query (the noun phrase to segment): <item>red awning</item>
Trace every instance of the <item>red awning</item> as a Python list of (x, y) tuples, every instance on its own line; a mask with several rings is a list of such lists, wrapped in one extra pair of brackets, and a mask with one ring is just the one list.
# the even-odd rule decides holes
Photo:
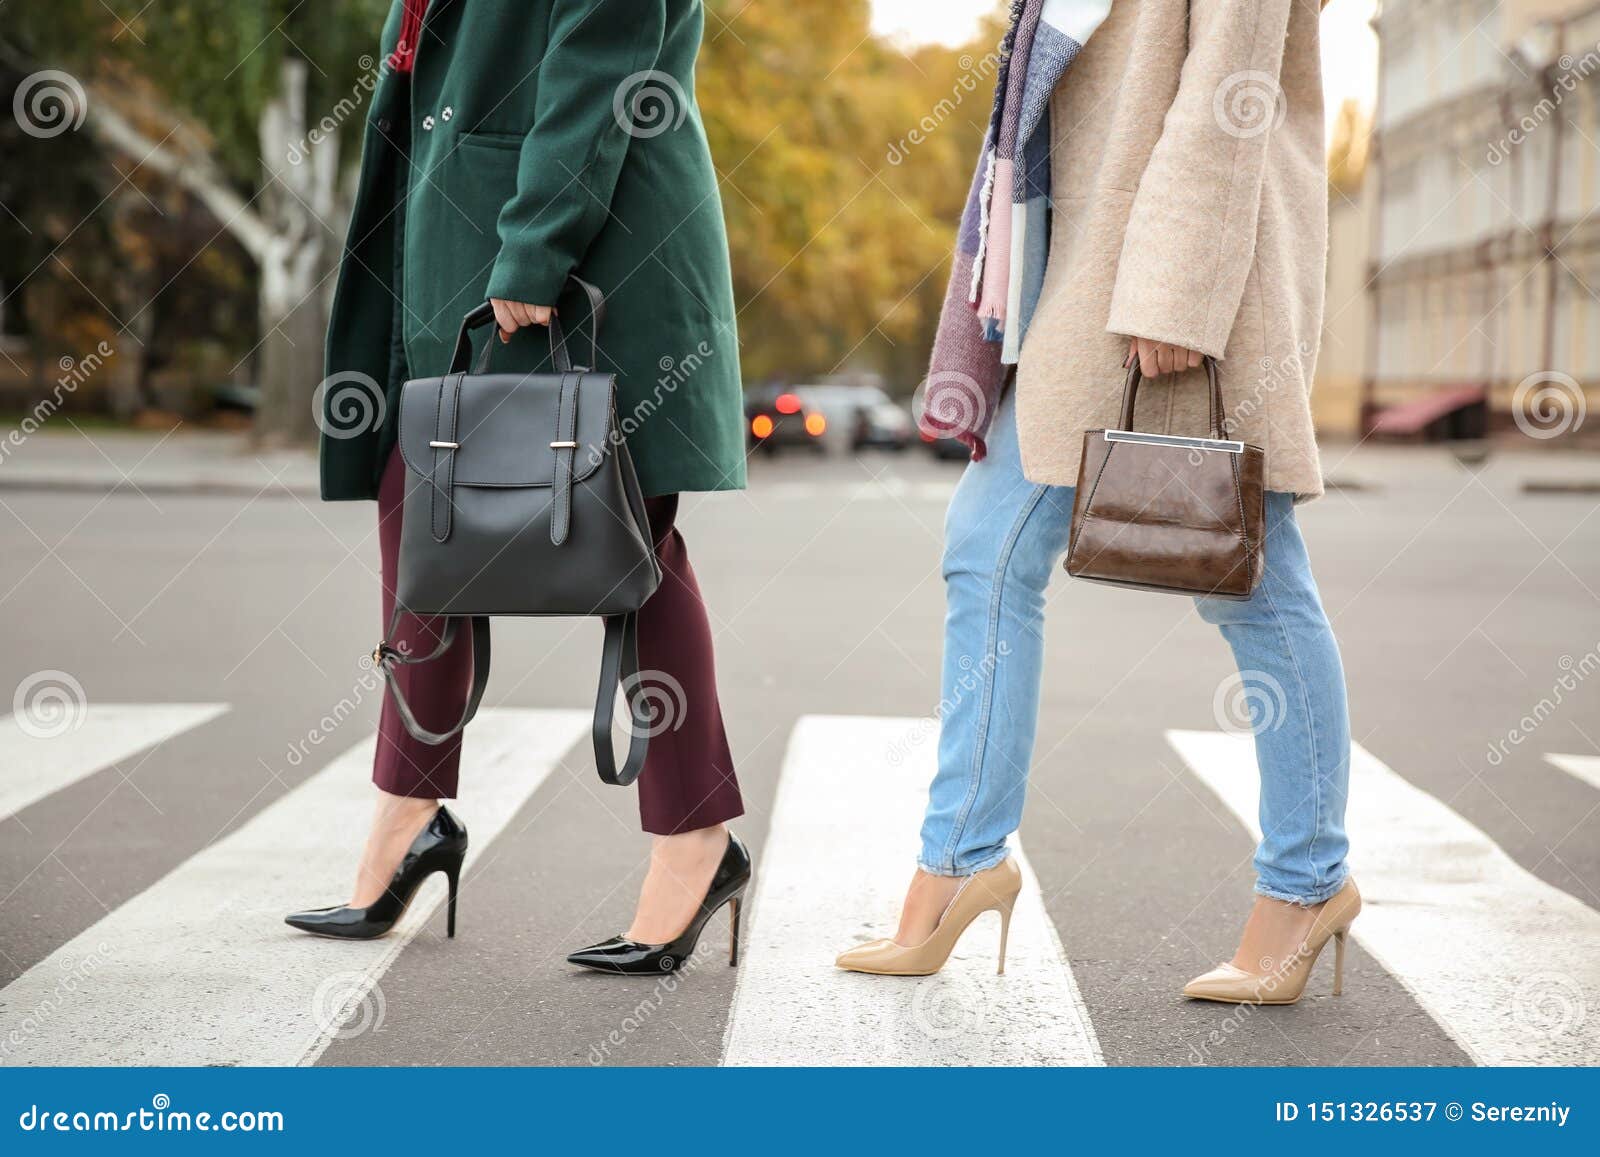
[(1412, 435), (1419, 433), (1428, 426), (1456, 411), (1486, 401), (1486, 389), (1481, 386), (1452, 386), (1434, 390), (1422, 397), (1385, 408), (1377, 414), (1372, 423), (1371, 432), (1375, 434)]

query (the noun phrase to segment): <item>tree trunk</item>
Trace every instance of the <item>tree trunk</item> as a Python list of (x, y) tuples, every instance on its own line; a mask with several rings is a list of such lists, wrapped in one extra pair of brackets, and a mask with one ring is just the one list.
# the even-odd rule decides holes
[(182, 120), (164, 112), (159, 119), (174, 126), (165, 139), (155, 140), (140, 131), (105, 93), (93, 92), (87, 102), (87, 122), (101, 140), (146, 168), (169, 177), (199, 198), (258, 264), (260, 337), (255, 365), (263, 402), (255, 424), (258, 439), (279, 444), (312, 442), (317, 431), (312, 399), (321, 380), (326, 313), (330, 296), (325, 288), (342, 247), (338, 221), (339, 131), (324, 123), (312, 134), (306, 115), (308, 65), (302, 58), (288, 57), (281, 63), (278, 95), (263, 110), (258, 130), (263, 170), (261, 194), (246, 202)]
[(273, 247), (259, 271), (259, 315), (262, 336), (256, 359), (262, 398), (255, 425), (256, 440), (269, 444), (310, 443), (316, 435), (313, 395), (323, 376), (323, 345), (326, 323), (318, 282), (320, 271), (320, 246), (286, 244)]
[(279, 95), (265, 107), (259, 124), (264, 186), (257, 207), (272, 234), (259, 257), (259, 310), (261, 338), (257, 359), (261, 404), (256, 423), (256, 439), (273, 444), (313, 442), (317, 429), (312, 400), (322, 379), (327, 297), (324, 287), (341, 246), (332, 224), (337, 211), (338, 132), (309, 133), (306, 112), (307, 64), (292, 56), (282, 62)]

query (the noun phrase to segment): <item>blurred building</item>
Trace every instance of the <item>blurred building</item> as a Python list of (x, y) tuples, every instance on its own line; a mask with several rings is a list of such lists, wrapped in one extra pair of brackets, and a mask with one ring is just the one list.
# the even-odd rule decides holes
[(1569, 412), (1600, 405), (1600, 220), (1592, 220), (1600, 199), (1600, 0), (1383, 0), (1374, 22), (1380, 41), (1379, 91), (1365, 193), (1372, 202), (1366, 271), (1368, 328), (1360, 410), (1362, 424), (1409, 433), (1396, 416), (1435, 423), (1449, 410), (1473, 420), (1473, 397), (1487, 403), (1487, 420), (1497, 426), (1529, 406), (1529, 376), (1542, 375), (1536, 392), (1567, 391)]
[(1313, 419), (1320, 434), (1347, 437), (1358, 433), (1368, 367), (1369, 313), (1367, 282), (1374, 199), (1367, 182), (1371, 119), (1356, 101), (1348, 101), (1341, 109), (1328, 147), (1329, 253), (1324, 320), (1312, 399)]

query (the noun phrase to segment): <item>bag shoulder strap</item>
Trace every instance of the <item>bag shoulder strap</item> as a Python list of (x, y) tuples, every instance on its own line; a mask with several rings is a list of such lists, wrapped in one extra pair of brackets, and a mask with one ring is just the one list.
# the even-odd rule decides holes
[[(606, 617), (600, 676), (592, 728), (592, 740), (599, 778), (605, 783), (622, 787), (632, 784), (642, 771), (651, 734), (651, 720), (644, 710), (645, 699), (640, 686), (637, 650), (637, 612)], [(619, 770), (615, 763), (611, 734), (611, 712), (619, 686), (623, 691), (629, 713), (630, 740), (623, 766)]]
[[(638, 677), (636, 612), (605, 617), (605, 633), (592, 730), (592, 741), (599, 778), (608, 785), (627, 786), (636, 781), (644, 766), (650, 738), (650, 721)], [(436, 747), (461, 733), (476, 715), (489, 680), (491, 664), (490, 619), (486, 616), (471, 616), (473, 665), (470, 689), (461, 717), (445, 731), (435, 732), (421, 726), (399, 685), (396, 669), (437, 659), (454, 643), (461, 617), (448, 617), (439, 645), (430, 654), (415, 657), (401, 653), (385, 640), (375, 648), (372, 656), (407, 731), (419, 741)], [(628, 703), (630, 740), (622, 767), (617, 766), (611, 738), (611, 711), (620, 687)], [(393, 637), (404, 609), (396, 607), (390, 622), (388, 637)]]
[(373, 650), (372, 657), (375, 665), (382, 673), (389, 693), (408, 732), (419, 741), (434, 746), (442, 744), (459, 734), (475, 716), (488, 683), (491, 665), (491, 638), (490, 621), (487, 616), (474, 616), (470, 619), (472, 634), (473, 668), (469, 693), (461, 715), (456, 723), (443, 732), (430, 731), (418, 722), (398, 683), (397, 672), (398, 667), (426, 663), (443, 655), (455, 641), (460, 620), (457, 616), (448, 618), (438, 646), (429, 655), (413, 656), (404, 654), (389, 644), (388, 639), (394, 635), (404, 608), (396, 607), (391, 617), (388, 637)]

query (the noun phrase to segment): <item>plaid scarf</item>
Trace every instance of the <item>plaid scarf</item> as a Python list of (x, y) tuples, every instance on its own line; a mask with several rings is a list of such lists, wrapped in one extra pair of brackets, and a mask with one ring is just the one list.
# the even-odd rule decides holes
[(1009, 26), (1001, 45), (995, 99), (987, 132), (962, 217), (951, 274), (923, 394), (920, 425), (930, 436), (958, 438), (972, 449), (974, 460), (985, 457), (984, 435), (997, 406), (1007, 367), (1015, 364), (1042, 285), (1048, 253), (1050, 182), (1049, 101), (1057, 84), (1108, 13), (1112, 0), (1012, 0)]

